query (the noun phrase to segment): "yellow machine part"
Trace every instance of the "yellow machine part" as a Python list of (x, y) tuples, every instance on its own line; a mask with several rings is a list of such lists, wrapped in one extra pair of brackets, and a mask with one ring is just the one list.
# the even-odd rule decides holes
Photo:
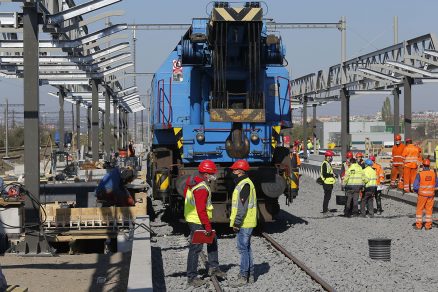
[(155, 181), (157, 188), (158, 191), (163, 192), (167, 191), (169, 187), (170, 184), (169, 177), (166, 173), (156, 173)]
[(290, 181), (291, 188), (292, 190), (299, 189), (299, 173), (297, 172), (293, 172)]

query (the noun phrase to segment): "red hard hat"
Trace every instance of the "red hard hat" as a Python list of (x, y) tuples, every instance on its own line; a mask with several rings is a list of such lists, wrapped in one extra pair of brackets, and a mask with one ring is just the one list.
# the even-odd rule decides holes
[(368, 158), (370, 158), (370, 161), (371, 159), (374, 163), (376, 159), (374, 155), (372, 155)]
[(353, 153), (350, 151), (349, 150), (346, 154), (346, 158), (349, 159), (353, 158)]
[(325, 156), (328, 157), (333, 157), (334, 156), (334, 152), (330, 150), (328, 150), (325, 152)]
[(245, 160), (237, 160), (237, 161), (233, 163), (233, 164), (230, 168), (234, 170), (239, 169), (244, 171), (248, 171), (250, 167), (248, 162)]
[(214, 174), (217, 172), (217, 168), (214, 162), (210, 160), (205, 160), (201, 162), (198, 167), (199, 172), (204, 173)]
[(406, 140), (407, 144), (408, 142), (412, 142), (412, 139), (410, 138), (406, 138), (405, 142)]
[(401, 136), (402, 135), (399, 134), (395, 135), (395, 141), (401, 141)]
[(355, 156), (357, 157), (355, 158), (363, 157), (363, 153), (359, 152), (357, 152)]
[(425, 159), (424, 161), (423, 159), (423, 166), (430, 166), (430, 160), (429, 159)]
[(299, 145), (300, 144), (300, 140), (295, 140), (294, 143), (294, 145)]

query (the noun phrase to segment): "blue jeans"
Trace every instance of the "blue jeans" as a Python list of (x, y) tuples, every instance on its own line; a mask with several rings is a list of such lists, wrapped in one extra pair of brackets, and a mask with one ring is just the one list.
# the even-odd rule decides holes
[[(203, 244), (192, 244), (191, 242), (193, 237), (194, 231), (199, 230), (204, 230), (204, 227), (201, 225), (192, 223), (188, 223), (191, 232), (190, 235), (190, 241), (188, 257), (187, 262), (187, 277), (190, 279), (196, 278), (198, 274), (198, 268), (199, 254), (203, 248)], [(207, 244), (208, 261), (209, 265), (209, 269), (216, 268), (219, 266), (218, 259), (218, 253), (217, 240), (216, 236), (212, 243), (213, 244)]]
[(240, 266), (240, 275), (246, 278), (250, 275), (254, 275), (254, 267), (251, 247), (251, 243), (250, 241), (253, 230), (253, 228), (241, 228), (237, 234), (237, 247), (241, 257)]

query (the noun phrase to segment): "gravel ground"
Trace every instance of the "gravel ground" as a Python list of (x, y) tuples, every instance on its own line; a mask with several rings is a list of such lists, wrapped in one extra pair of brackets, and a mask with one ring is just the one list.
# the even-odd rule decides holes
[[(438, 233), (436, 228), (429, 231), (414, 231), (412, 225), (415, 221), (415, 207), (388, 199), (382, 199), (384, 213), (374, 218), (347, 218), (341, 217), (343, 206), (336, 206), (335, 195), (341, 195), (340, 187), (335, 188), (329, 207), (332, 211), (332, 217), (324, 218), (320, 213), (322, 209), (323, 194), (322, 187), (316, 184), (312, 178), (302, 177), (300, 194), (289, 207), (281, 200), (282, 211), (279, 215), (279, 221), (274, 225), (267, 225), (266, 229), (271, 231), (272, 237), (288, 248), (291, 252), (305, 263), (339, 291), (438, 291), (438, 274), (435, 266), (438, 261)], [(382, 237), (392, 239), (391, 254), (391, 262), (376, 261), (369, 258), (368, 253), (368, 239)]]
[[(260, 291), (323, 291), (321, 287), (313, 281), (310, 277), (273, 248), (263, 238), (257, 237), (252, 237), (252, 244), (255, 267), (256, 283), (239, 288), (231, 288), (230, 284), (236, 279), (239, 272), (239, 255), (237, 251), (235, 237), (231, 234), (225, 234), (218, 239), (220, 268), (227, 272), (227, 279), (219, 282), (225, 291), (248, 291), (248, 289), (252, 289)], [(205, 285), (197, 289), (187, 288), (186, 265), (188, 250), (188, 241), (184, 234), (176, 232), (172, 235), (172, 228), (162, 223), (158, 220), (151, 224), (154, 231), (160, 235), (155, 238), (157, 242), (152, 242), (152, 254), (154, 291), (214, 291), (212, 284)], [(199, 269), (200, 275), (205, 275), (206, 273), (204, 265), (200, 260)], [(204, 252), (206, 255), (206, 249), (204, 246)]]
[(95, 254), (66, 255), (62, 254), (54, 257), (22, 257), (14, 255), (9, 255), (0, 257), (0, 262), (4, 274), (9, 285), (19, 285), (26, 288), (33, 292), (62, 291), (70, 292), (81, 291), (126, 291), (128, 279), (130, 259), (130, 253), (116, 253), (111, 255)]

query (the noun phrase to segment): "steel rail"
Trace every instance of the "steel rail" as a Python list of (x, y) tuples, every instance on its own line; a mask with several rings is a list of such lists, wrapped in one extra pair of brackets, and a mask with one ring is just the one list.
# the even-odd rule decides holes
[(262, 232), (262, 236), (274, 247), (288, 258), (291, 260), (304, 271), (314, 280), (319, 284), (327, 291), (331, 292), (336, 290), (329, 284), (307, 266), (300, 260), (298, 259), (294, 256), (265, 232)]
[[(214, 288), (216, 292), (221, 292), (224, 290), (221, 287), (219, 282), (216, 276), (215, 275), (211, 275), (210, 278), (213, 284)], [(203, 251), (201, 251), (200, 255), (201, 259), (206, 267), (207, 268), (208, 264), (207, 266), (208, 261), (206, 256), (205, 255)]]

